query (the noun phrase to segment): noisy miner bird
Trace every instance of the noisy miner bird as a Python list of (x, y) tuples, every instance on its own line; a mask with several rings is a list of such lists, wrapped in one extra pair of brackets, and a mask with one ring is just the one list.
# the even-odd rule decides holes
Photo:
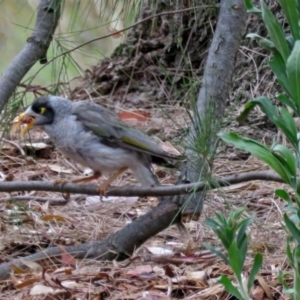
[(22, 113), (14, 119), (13, 131), (25, 124), (22, 134), (24, 134), (32, 128), (39, 128), (46, 132), (59, 150), (65, 155), (76, 162), (86, 167), (91, 168), (94, 172), (93, 176), (83, 178), (72, 181), (78, 183), (87, 182), (98, 178), (102, 175), (110, 176), (107, 180), (102, 183), (99, 188), (99, 192), (103, 195), (108, 186), (121, 174), (127, 169), (130, 169), (138, 181), (144, 186), (154, 186), (160, 184), (152, 169), (151, 164), (164, 165), (171, 168), (170, 160), (178, 160), (183, 158), (180, 156), (175, 156), (168, 153), (161, 149), (158, 145), (142, 132), (127, 125), (114, 113), (100, 105), (84, 101), (74, 102), (64, 98), (56, 96), (47, 95), (38, 98)]

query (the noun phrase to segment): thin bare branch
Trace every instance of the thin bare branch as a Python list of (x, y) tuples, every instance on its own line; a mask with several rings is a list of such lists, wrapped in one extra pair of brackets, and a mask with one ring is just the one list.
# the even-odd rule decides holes
[(16, 148), (20, 152), (21, 156), (25, 157), (26, 156), (25, 152), (22, 147), (18, 144), (12, 141), (8, 140), (4, 138), (0, 138), (0, 140), (6, 143), (10, 144)]
[[(137, 196), (141, 197), (150, 196), (167, 196), (187, 194), (206, 189), (213, 189), (243, 182), (254, 180), (262, 180), (280, 182), (284, 182), (279, 175), (269, 171), (259, 171), (255, 172), (243, 173), (217, 179), (211, 182), (205, 182), (186, 184), (182, 185), (149, 187), (134, 186), (110, 187), (107, 191), (106, 196), (119, 196), (128, 197)], [(26, 182), (20, 181), (14, 181), (10, 182), (0, 182), (0, 192), (40, 191), (81, 194), (94, 195), (100, 195), (96, 185), (87, 185), (70, 183), (62, 184), (58, 184), (50, 182), (36, 181), (30, 181)]]
[(78, 195), (70, 198), (71, 199), (66, 199), (62, 197), (55, 198), (51, 197), (42, 197), (29, 195), (26, 195), (22, 196), (9, 196), (0, 198), (0, 202), (4, 202), (9, 200), (24, 201), (28, 201), (32, 200), (38, 202), (49, 202), (50, 205), (65, 205), (71, 201), (76, 201), (84, 199), (83, 196)]

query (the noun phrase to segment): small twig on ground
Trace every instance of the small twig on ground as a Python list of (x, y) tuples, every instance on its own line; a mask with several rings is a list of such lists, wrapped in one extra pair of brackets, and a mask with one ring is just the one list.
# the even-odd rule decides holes
[(56, 198), (50, 197), (43, 197), (27, 195), (23, 195), (25, 196), (12, 196), (4, 197), (0, 198), (0, 202), (8, 201), (8, 200), (27, 201), (33, 200), (39, 202), (45, 202), (49, 201), (49, 204), (52, 205), (64, 205), (71, 201), (78, 201), (83, 199), (85, 197), (81, 196), (77, 196), (79, 195), (69, 198), (71, 199), (66, 200), (65, 198), (61, 197)]
[(19, 150), (20, 154), (25, 157), (26, 156), (25, 152), (20, 145), (12, 141), (8, 140), (4, 138), (0, 138), (0, 140), (4, 142), (12, 145)]

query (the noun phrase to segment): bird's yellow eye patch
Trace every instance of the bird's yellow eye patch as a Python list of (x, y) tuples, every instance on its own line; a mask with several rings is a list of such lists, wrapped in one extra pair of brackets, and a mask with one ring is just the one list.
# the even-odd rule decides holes
[(40, 114), (44, 114), (46, 111), (47, 110), (46, 107), (41, 107), (40, 110)]

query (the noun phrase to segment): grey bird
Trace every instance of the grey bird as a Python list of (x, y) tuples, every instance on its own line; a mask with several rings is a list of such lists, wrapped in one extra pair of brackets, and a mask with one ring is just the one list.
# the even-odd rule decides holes
[(14, 119), (13, 131), (25, 124), (22, 135), (33, 128), (37, 127), (46, 132), (55, 145), (61, 152), (72, 160), (84, 166), (91, 168), (94, 172), (93, 176), (79, 179), (72, 181), (78, 183), (86, 182), (98, 178), (102, 175), (110, 176), (107, 180), (102, 183), (99, 188), (99, 192), (103, 194), (112, 181), (129, 168), (138, 181), (144, 186), (155, 186), (160, 184), (156, 176), (152, 170), (152, 163), (169, 167), (172, 166), (169, 161), (176, 160), (181, 160), (183, 156), (175, 156), (164, 151), (153, 141), (146, 135), (140, 131), (124, 123), (116, 114), (100, 105), (84, 101), (75, 102), (61, 97), (48, 95), (38, 98), (22, 113)]

